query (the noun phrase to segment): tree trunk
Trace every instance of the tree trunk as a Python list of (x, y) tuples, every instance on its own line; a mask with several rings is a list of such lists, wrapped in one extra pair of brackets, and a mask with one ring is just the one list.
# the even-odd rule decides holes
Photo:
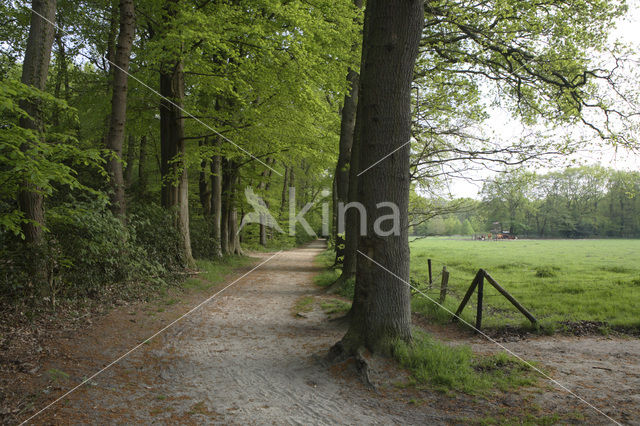
[[(62, 35), (63, 29), (58, 29), (55, 33), (54, 37), (57, 48), (56, 59), (57, 67), (54, 91), (54, 95), (56, 98), (60, 98), (62, 85), (64, 84), (64, 95), (63, 99), (68, 102), (69, 100), (69, 89), (68, 64), (65, 48), (62, 39)], [(54, 115), (53, 116), (53, 124), (57, 127), (60, 123), (60, 108), (56, 106)], [(62, 28), (62, 23), (58, 21), (58, 27)]]
[(184, 97), (184, 84), (183, 63), (179, 61), (171, 66), (165, 65), (160, 76), (160, 94), (172, 101), (170, 103), (163, 99), (160, 104), (161, 162), (161, 174), (162, 178), (161, 201), (163, 206), (167, 208), (177, 208), (176, 226), (181, 236), (181, 244), (187, 267), (193, 267), (195, 262), (192, 256), (190, 240), (189, 225), (188, 192), (188, 180), (185, 162), (184, 120), (181, 109)]
[(147, 145), (147, 135), (141, 137), (140, 142), (139, 152), (138, 167), (138, 192), (140, 195), (144, 195), (146, 191), (147, 183), (146, 167)]
[(126, 119), (128, 80), (128, 73), (131, 49), (133, 43), (135, 27), (135, 13), (133, 0), (120, 0), (120, 27), (116, 49), (113, 70), (113, 86), (109, 130), (106, 143), (107, 149), (112, 150), (107, 162), (107, 168), (111, 181), (111, 190), (110, 194), (111, 208), (114, 214), (124, 218), (126, 209), (125, 202), (125, 189), (122, 166), (122, 152)]
[(133, 180), (133, 174), (135, 158), (136, 138), (131, 134), (128, 141), (126, 161), (126, 165), (124, 173), (124, 179), (125, 185), (128, 189), (131, 185)]
[[(271, 169), (267, 169), (262, 172), (262, 179), (259, 185), (259, 188), (267, 209), (269, 208), (269, 203), (266, 198), (266, 194), (269, 189), (270, 183)], [(264, 223), (267, 219), (261, 216), (259, 227), (259, 244), (264, 247), (267, 243), (267, 229)], [(275, 161), (272, 164), (271, 159), (267, 158), (265, 162), (269, 165), (273, 164)]]
[[(359, 75), (351, 69), (346, 77), (351, 86), (351, 90), (345, 97), (344, 105), (342, 109), (341, 127), (339, 147), (339, 155), (335, 173), (336, 200), (336, 204), (342, 203), (346, 204), (349, 199), (349, 187), (351, 154), (353, 145), (359, 88)], [(345, 255), (345, 235), (336, 232), (335, 244), (336, 250), (336, 255), (335, 264), (343, 263)], [(354, 272), (355, 261), (348, 264), (345, 278), (349, 278)], [(349, 230), (355, 230), (356, 228), (345, 228), (345, 233), (349, 233)], [(353, 179), (355, 184), (358, 176), (354, 173)], [(351, 255), (353, 259), (354, 254), (352, 249)]]
[[(396, 339), (410, 340), (411, 336), (410, 291), (406, 283), (409, 279), (408, 210), (410, 181), (409, 172), (410, 146), (406, 145), (359, 177), (358, 199), (366, 209), (366, 234), (358, 238), (358, 250), (373, 260), (357, 254), (356, 293), (348, 331), (341, 343), (342, 349), (355, 354), (362, 346), (376, 353), (389, 354)], [(361, 169), (372, 164), (404, 145), (410, 138), (410, 91), (414, 66), (423, 24), (423, 0), (372, 0), (367, 3), (361, 74), (361, 91), (358, 106), (358, 130), (356, 143), (360, 142), (359, 159)], [(390, 214), (389, 208), (382, 208), (377, 205), (384, 202), (395, 204), (400, 212), (396, 232), (387, 236), (376, 230), (375, 221)], [(383, 231), (391, 231), (390, 219), (379, 224)], [(374, 262), (389, 270), (399, 278), (384, 270)]]
[(285, 165), (285, 172), (283, 178), (283, 183), (281, 195), (281, 201), (279, 215), (279, 219), (281, 220), (284, 212), (285, 210), (289, 211), (286, 208), (286, 204), (288, 189), (288, 185), (289, 167)]
[[(211, 203), (212, 201), (211, 192), (209, 189), (209, 181), (207, 173), (209, 167), (208, 160), (204, 157), (201, 162), (199, 177), (199, 195), (201, 206), (203, 211), (203, 215), (206, 217), (211, 214)], [(208, 141), (206, 137), (198, 142), (200, 147), (208, 145)]]
[(237, 200), (237, 190), (239, 183), (239, 172), (237, 163), (231, 161), (231, 170), (229, 202), (229, 207), (228, 218), (229, 216), (228, 235), (229, 241), (228, 245), (230, 254), (235, 254), (239, 255), (243, 254), (242, 252), (239, 235)]
[[(45, 89), (54, 35), (54, 27), (50, 22), (55, 22), (56, 0), (33, 0), (32, 5), (33, 11), (31, 15), (30, 27), (24, 59), (21, 79), (22, 83), (42, 91)], [(25, 244), (40, 246), (43, 242), (43, 229), (45, 222), (43, 196), (35, 185), (26, 178), (21, 185), (22, 189), (17, 196), (20, 209), (26, 221), (21, 225)], [(20, 118), (20, 127), (32, 130), (42, 136), (44, 126), (40, 101), (36, 99), (29, 99), (20, 102), (20, 107), (30, 116)], [(45, 273), (43, 261), (33, 265), (34, 277), (39, 284)], [(28, 151), (30, 147), (28, 143), (22, 146), (22, 151)]]
[[(211, 161), (211, 203), (213, 227), (213, 236), (217, 243), (216, 252), (219, 257), (222, 257), (221, 236), (222, 198), (222, 158), (220, 153), (214, 155)], [(221, 141), (218, 137), (215, 142), (215, 145), (219, 148), (221, 145)]]
[(230, 235), (229, 226), (231, 205), (231, 190), (233, 177), (231, 168), (232, 166), (232, 161), (225, 160), (222, 169), (222, 178), (221, 197), (222, 201), (221, 212), (221, 250), (224, 255), (230, 254)]

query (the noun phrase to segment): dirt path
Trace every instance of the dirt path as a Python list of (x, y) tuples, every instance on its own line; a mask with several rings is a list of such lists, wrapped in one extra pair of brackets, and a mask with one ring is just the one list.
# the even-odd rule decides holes
[(332, 373), (322, 359), (326, 351), (344, 332), (318, 311), (304, 318), (292, 316), (292, 308), (300, 297), (319, 290), (313, 286), (313, 275), (320, 270), (312, 261), (324, 248), (323, 242), (316, 242), (306, 247), (280, 254), (163, 335), (70, 396), (66, 400), (37, 419), (38, 423), (60, 422), (117, 423), (201, 423), (205, 422), (229, 424), (373, 424), (440, 423), (452, 417), (427, 410), (406, 412), (406, 404), (400, 404), (393, 398), (379, 398), (355, 380), (346, 380)]
[[(323, 360), (327, 350), (345, 331), (317, 308), (303, 317), (292, 315), (292, 309), (298, 300), (310, 294), (323, 298), (313, 284), (313, 277), (320, 269), (312, 259), (325, 248), (321, 241), (303, 248), (281, 253), (200, 309), (35, 419), (35, 424), (124, 424), (203, 424), (456, 424), (500, 418), (518, 421), (531, 412), (538, 419), (574, 419), (592, 424), (608, 424), (605, 418), (592, 412), (572, 397), (553, 388), (503, 393), (487, 398), (478, 398), (461, 394), (442, 394), (428, 390), (402, 389), (394, 385), (405, 380), (402, 372), (388, 365), (377, 364), (378, 393), (365, 388), (344, 365), (330, 366)], [(620, 421), (637, 425), (640, 403), (640, 339), (586, 337), (582, 338), (542, 337), (506, 344), (527, 359), (538, 361), (555, 377)], [(140, 341), (158, 329), (159, 317), (153, 322), (145, 312), (120, 310), (113, 313), (84, 335), (71, 338), (74, 344), (59, 350), (59, 358), (43, 367), (41, 371), (63, 370), (71, 376), (57, 384), (48, 379), (46, 390), (51, 396), (39, 399), (40, 406), (123, 353), (124, 339), (112, 336), (132, 335), (129, 340)], [(453, 344), (468, 343), (478, 352), (496, 352), (495, 346), (455, 327), (428, 326), (430, 332)], [(178, 315), (174, 312), (164, 312), (163, 325)], [(262, 261), (272, 254), (261, 254)]]

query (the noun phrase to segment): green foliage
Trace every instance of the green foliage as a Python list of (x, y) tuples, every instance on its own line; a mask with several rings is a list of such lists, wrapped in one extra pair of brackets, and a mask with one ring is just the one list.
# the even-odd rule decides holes
[(132, 215), (126, 226), (107, 209), (106, 201), (101, 198), (94, 200), (78, 200), (70, 198), (68, 200), (50, 208), (47, 212), (48, 231), (46, 244), (38, 247), (23, 246), (17, 238), (5, 233), (0, 235), (4, 243), (2, 252), (0, 292), (13, 298), (32, 297), (36, 289), (32, 285), (28, 266), (38, 257), (46, 259), (47, 287), (44, 291), (52, 302), (56, 298), (75, 298), (99, 296), (105, 289), (119, 283), (158, 280), (183, 268), (176, 257), (177, 236), (171, 224), (171, 216), (161, 209), (145, 206), (146, 216), (142, 216), (140, 211)]
[[(96, 194), (78, 180), (74, 165), (90, 166), (102, 174), (102, 159), (98, 149), (80, 149), (76, 141), (68, 134), (48, 132), (45, 140), (43, 135), (20, 126), (20, 121), (29, 118), (25, 111), (19, 106), (19, 101), (37, 102), (42, 109), (58, 108), (59, 113), (67, 112), (73, 114), (67, 107), (66, 103), (46, 93), (40, 92), (15, 80), (0, 80), (0, 135), (0, 200), (17, 199), (18, 193), (27, 185), (34, 185), (41, 194), (50, 195), (61, 187), (87, 190)], [(22, 236), (20, 225), (27, 220), (15, 205), (2, 203), (0, 211), (0, 232), (8, 231)]]
[(90, 295), (95, 294), (102, 288), (113, 283), (144, 279), (163, 271), (161, 265), (140, 245), (130, 230), (108, 210), (104, 202), (75, 202), (71, 204), (63, 204), (49, 210), (48, 219), (50, 231), (50, 247), (59, 248), (59, 263), (63, 266), (60, 270), (60, 279), (66, 288), (65, 293)]
[(635, 197), (640, 191), (640, 173), (617, 171), (596, 166), (588, 167), (568, 168), (560, 172), (552, 172), (542, 175), (523, 172), (511, 172), (495, 178), (488, 182), (483, 189), (484, 208), (488, 224), (500, 221), (504, 230), (511, 229), (518, 235), (571, 238), (600, 237), (640, 237), (640, 197)]
[(459, 391), (471, 394), (483, 394), (488, 395), (498, 390), (506, 391), (517, 387), (534, 385), (536, 381), (530, 368), (520, 361), (503, 353), (490, 356), (476, 357), (468, 346), (454, 346), (436, 341), (430, 336), (421, 332), (414, 332), (414, 339), (410, 344), (400, 340), (394, 346), (393, 355), (402, 366), (410, 370), (414, 379), (419, 385), (431, 387), (444, 392), (451, 391)]
[(147, 254), (148, 258), (160, 265), (166, 273), (173, 273), (182, 270), (186, 264), (180, 245), (181, 238), (174, 224), (176, 213), (165, 209), (154, 203), (139, 204), (130, 207), (129, 225), (132, 231), (132, 239), (137, 246), (143, 247)]
[(195, 215), (190, 218), (189, 228), (190, 226), (191, 245), (193, 256), (199, 259), (216, 259), (220, 254), (215, 247), (219, 247), (220, 242), (215, 239), (213, 233), (213, 225), (211, 217), (195, 216)]

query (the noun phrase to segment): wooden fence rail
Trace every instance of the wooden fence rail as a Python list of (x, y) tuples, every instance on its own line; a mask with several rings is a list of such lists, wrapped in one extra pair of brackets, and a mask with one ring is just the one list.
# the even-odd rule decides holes
[(484, 269), (479, 269), (465, 295), (454, 316), (453, 320), (457, 321), (462, 311), (470, 299), (476, 288), (478, 289), (478, 293), (476, 319), (476, 329), (481, 329), (482, 321), (484, 283), (485, 279), (490, 284), (522, 313), (533, 325), (537, 324), (536, 318), (525, 308), (510, 294), (501, 286), (497, 282), (494, 278), (489, 275)]

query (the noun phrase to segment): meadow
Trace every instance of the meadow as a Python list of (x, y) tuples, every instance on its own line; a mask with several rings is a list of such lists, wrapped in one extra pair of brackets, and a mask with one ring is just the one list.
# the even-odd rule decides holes
[[(480, 241), (458, 238), (431, 237), (411, 241), (411, 281), (434, 299), (438, 300), (442, 267), (446, 265), (450, 274), (448, 295), (444, 304), (450, 311), (455, 311), (478, 270), (482, 267), (536, 317), (543, 328), (555, 330), (565, 322), (594, 321), (606, 323), (602, 328), (604, 332), (610, 327), (640, 329), (640, 240), (526, 240)], [(501, 295), (485, 281), (483, 327), (529, 326), (529, 322)], [(446, 322), (452, 317), (423, 296), (415, 295), (413, 299), (413, 310)], [(461, 316), (471, 323), (475, 323), (476, 297), (475, 292)], [(429, 289), (427, 261), (430, 257), (433, 267), (433, 286)]]

